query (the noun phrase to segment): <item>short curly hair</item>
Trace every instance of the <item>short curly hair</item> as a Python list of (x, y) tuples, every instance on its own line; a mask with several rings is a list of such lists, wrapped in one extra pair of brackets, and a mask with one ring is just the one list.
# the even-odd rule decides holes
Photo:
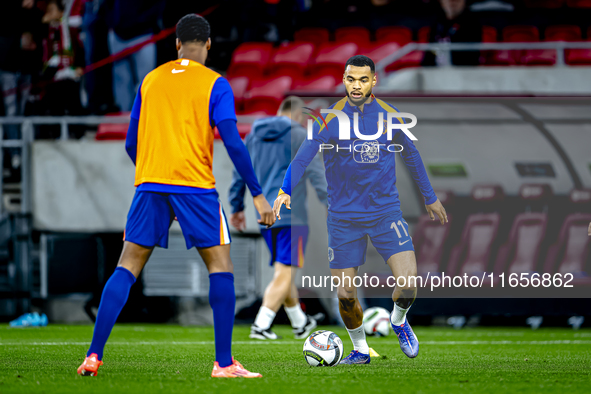
[(206, 43), (210, 35), (210, 26), (206, 19), (201, 16), (194, 14), (188, 14), (180, 19), (176, 26), (176, 33), (177, 37), (181, 43), (199, 42)]
[(358, 67), (362, 67), (369, 66), (372, 73), (375, 73), (375, 65), (373, 61), (373, 60), (366, 56), (362, 55), (355, 55), (348, 59), (345, 66), (345, 69), (350, 65)]

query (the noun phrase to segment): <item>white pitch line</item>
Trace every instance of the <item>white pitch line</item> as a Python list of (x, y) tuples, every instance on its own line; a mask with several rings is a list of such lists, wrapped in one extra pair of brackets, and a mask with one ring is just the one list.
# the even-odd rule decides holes
[[(591, 340), (559, 340), (537, 341), (511, 341), (501, 340), (499, 341), (421, 341), (419, 344), (433, 346), (479, 345), (591, 345)], [(134, 342), (108, 342), (109, 345), (121, 346), (144, 345), (178, 345), (182, 346), (201, 345), (214, 345), (215, 341), (187, 341), (183, 342), (173, 341), (156, 341)], [(88, 342), (0, 342), (0, 346), (81, 346), (90, 344), (89, 340)], [(233, 341), (233, 345), (290, 345), (303, 344), (303, 341)], [(398, 342), (377, 340), (372, 344), (389, 345), (398, 345)]]

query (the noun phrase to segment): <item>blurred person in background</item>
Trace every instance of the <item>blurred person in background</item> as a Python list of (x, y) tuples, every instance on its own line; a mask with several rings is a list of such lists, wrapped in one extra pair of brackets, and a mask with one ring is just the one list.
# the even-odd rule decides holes
[[(150, 39), (160, 28), (161, 16), (164, 10), (165, 0), (105, 0), (107, 17), (109, 46), (110, 54), (113, 55)], [(156, 67), (156, 46), (153, 42), (140, 48), (132, 54), (114, 62), (113, 67), (113, 89), (115, 102), (123, 113), (131, 111), (136, 92), (140, 83), (147, 74)]]
[(42, 100), (43, 114), (48, 115), (79, 115), (84, 112), (80, 97), (80, 81), (83, 74), (84, 60), (83, 46), (80, 40), (78, 28), (70, 26), (68, 16), (65, 12), (65, 4), (60, 0), (49, 0), (42, 22), (49, 25), (47, 36), (43, 39), (43, 67), (42, 78), (46, 85)]
[[(91, 65), (109, 56), (109, 49), (108, 34), (109, 30), (106, 19), (105, 6), (106, 0), (84, 0), (83, 20), (82, 27), (86, 66)], [(112, 65), (110, 64), (87, 72), (84, 77), (84, 85), (88, 99), (88, 103), (87, 108), (90, 113), (101, 115), (111, 112), (118, 112), (114, 107), (112, 85)]]
[[(482, 41), (482, 28), (477, 19), (470, 12), (466, 6), (466, 0), (440, 0), (441, 7), (443, 11), (442, 15), (430, 29), (429, 43), (477, 43)], [(479, 65), (480, 51), (451, 51), (451, 59), (447, 59), (447, 53), (443, 51), (430, 51), (425, 53), (422, 65), (427, 66), (451, 65), (458, 66), (472, 66)]]
[[(25, 114), (25, 107), (28, 100), (31, 84), (31, 76), (38, 73), (41, 67), (39, 52), (40, 45), (36, 41), (39, 35), (40, 19), (40, 12), (35, 6), (35, 0), (3, 0), (0, 6), (3, 15), (7, 16), (0, 25), (0, 87), (2, 95), (0, 107), (3, 111), (3, 116), (21, 116)], [(10, 169), (9, 181), (19, 181), (18, 170), (20, 166), (20, 149), (16, 148), (6, 149), (4, 159), (5, 163), (4, 168)], [(4, 125), (4, 139), (15, 139), (20, 137), (20, 125)]]
[[(307, 182), (302, 182), (293, 189), (296, 196), (292, 209), (286, 212), (280, 225), (272, 228), (261, 226), (260, 230), (271, 254), (270, 266), (274, 266), (274, 277), (265, 290), (263, 301), (250, 332), (250, 338), (265, 340), (281, 339), (270, 328), (282, 304), (291, 323), (295, 339), (305, 339), (317, 326), (317, 318), (304, 314), (299, 301), (298, 291), (294, 281), (297, 274), (297, 268), (302, 268), (304, 263), (304, 253), (308, 237), (307, 190)], [(281, 187), (286, 171), (302, 143), (306, 138), (306, 131), (302, 125), (304, 101), (292, 95), (283, 101), (276, 116), (260, 119), (253, 123), (252, 130), (245, 138), (245, 144), (250, 154), (256, 176), (262, 181), (263, 194), (269, 203), (273, 202)], [(240, 231), (246, 229), (246, 220), (244, 212), (244, 197), (246, 184), (235, 169), (229, 193), (229, 199), (232, 206), (231, 225)], [(320, 156), (316, 156), (306, 170), (304, 175), (310, 182), (314, 188), (320, 201), (327, 206), (327, 185)], [(324, 316), (316, 316), (319, 320)]]

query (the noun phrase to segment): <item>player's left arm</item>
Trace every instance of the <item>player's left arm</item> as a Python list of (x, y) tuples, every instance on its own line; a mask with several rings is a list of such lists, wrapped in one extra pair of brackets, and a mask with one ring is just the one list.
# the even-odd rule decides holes
[(418, 151), (412, 140), (400, 129), (394, 141), (396, 143), (402, 145), (403, 149), (400, 153), (403, 160), (410, 172), (413, 179), (419, 188), (425, 200), (425, 205), (431, 220), (435, 219), (436, 214), (442, 224), (448, 222), (447, 214), (443, 206), (437, 197), (432, 187), (422, 160)]
[[(246, 227), (246, 222), (244, 212), (245, 209), (244, 198), (246, 190), (246, 184), (236, 169), (234, 167), (233, 172), (232, 181), (229, 190), (229, 196), (228, 196), (231, 207), (230, 224), (238, 230), (243, 231)], [(245, 144), (248, 150), (248, 141), (250, 134), (245, 139)]]
[(275, 222), (275, 218), (268, 202), (262, 193), (262, 189), (255, 174), (249, 153), (240, 136), (236, 124), (237, 121), (234, 108), (234, 95), (228, 82), (224, 77), (219, 77), (214, 84), (210, 100), (210, 118), (212, 126), (217, 126), (220, 136), (233, 163), (238, 173), (248, 187), (253, 197), (254, 206), (260, 215), (259, 223), (270, 226)]
[(142, 84), (140, 84), (132, 109), (126, 139), (125, 147), (128, 154), (134, 165), (136, 164), (138, 131), (141, 108), (142, 97), (141, 96), (141, 88)]

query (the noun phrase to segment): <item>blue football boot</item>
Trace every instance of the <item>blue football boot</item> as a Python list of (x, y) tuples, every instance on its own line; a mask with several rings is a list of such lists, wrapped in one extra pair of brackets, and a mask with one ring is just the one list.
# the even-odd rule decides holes
[(48, 322), (47, 316), (44, 314), (40, 315), (36, 312), (30, 313), (25, 314), (14, 320), (10, 322), (10, 327), (38, 327), (47, 326)]
[(17, 318), (10, 322), (10, 327), (43, 327), (47, 325), (47, 317), (44, 312), (44, 314), (40, 315), (36, 312), (31, 313), (27, 313)]
[(418, 355), (419, 349), (419, 342), (413, 331), (406, 318), (405, 317), (405, 321), (401, 326), (397, 326), (391, 323), (392, 328), (398, 337), (400, 346), (403, 353), (410, 358), (414, 358)]
[(341, 360), (342, 361), (338, 364), (349, 364), (347, 365), (356, 364), (369, 364), (371, 360), (370, 355), (361, 353), (355, 350), (353, 350), (348, 356)]

